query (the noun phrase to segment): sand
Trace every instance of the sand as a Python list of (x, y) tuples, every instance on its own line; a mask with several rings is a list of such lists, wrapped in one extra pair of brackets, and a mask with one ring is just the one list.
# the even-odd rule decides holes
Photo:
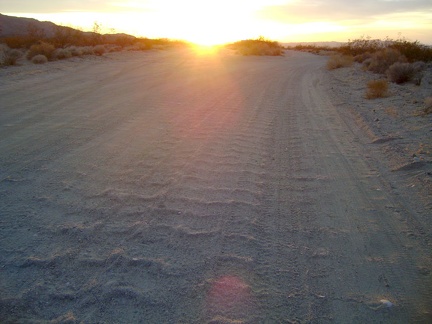
[[(102, 57), (78, 58), (38, 66), (29, 64), (0, 70), (0, 322), (107, 323), (390, 323), (427, 322), (432, 320), (431, 229), (430, 178), (430, 116), (412, 116), (411, 85), (401, 88), (388, 98), (370, 102), (362, 98), (365, 86), (362, 78), (374, 77), (355, 68), (325, 71), (326, 57), (288, 51), (284, 57), (243, 57), (223, 52), (215, 56), (201, 56), (186, 50), (111, 53)], [(412, 164), (414, 150), (421, 159), (421, 164)], [(399, 99), (398, 93), (406, 91), (407, 96)], [(421, 142), (424, 151), (416, 152)]]

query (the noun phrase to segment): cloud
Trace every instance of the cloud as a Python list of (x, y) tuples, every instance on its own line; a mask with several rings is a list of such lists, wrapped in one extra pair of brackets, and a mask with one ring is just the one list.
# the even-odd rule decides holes
[(372, 19), (379, 16), (398, 13), (411, 12), (429, 12), (432, 16), (432, 2), (429, 0), (362, 0), (354, 2), (343, 0), (309, 0), (303, 1), (299, 0), (295, 0), (282, 5), (263, 7), (256, 15), (258, 18), (266, 20), (277, 20), (281, 22), (290, 23), (313, 21), (355, 20), (365, 20)]
[(73, 11), (80, 12), (95, 12), (112, 11), (116, 8), (109, 1), (103, 0), (64, 0), (60, 1), (44, 0), (1, 0), (2, 4), (1, 9), (3, 13), (13, 12), (14, 13), (19, 13), (23, 12), (28, 13), (49, 13)]

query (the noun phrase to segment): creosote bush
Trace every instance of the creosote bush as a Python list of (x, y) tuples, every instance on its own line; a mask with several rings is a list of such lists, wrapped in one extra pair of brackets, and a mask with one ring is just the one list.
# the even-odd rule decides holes
[(400, 84), (410, 81), (414, 77), (415, 73), (415, 70), (413, 65), (409, 63), (403, 63), (397, 62), (392, 65), (389, 68), (386, 73), (390, 81)]
[(61, 60), (62, 59), (66, 59), (72, 57), (72, 55), (70, 51), (69, 50), (60, 48), (61, 49), (56, 49), (53, 55), (53, 59)]
[(407, 62), (406, 57), (402, 55), (399, 51), (391, 48), (385, 48), (385, 49), (375, 52), (369, 60), (365, 60), (364, 63), (366, 69), (375, 73), (384, 74), (390, 66), (397, 62)]
[(93, 48), (94, 54), (95, 54), (99, 56), (103, 55), (106, 51), (106, 49), (104, 45), (98, 45), (94, 46), (94, 50)]
[(228, 45), (228, 48), (234, 49), (240, 54), (246, 56), (252, 55), (261, 56), (278, 56), (283, 55), (283, 50), (279, 43), (274, 41), (267, 40), (263, 37), (259, 37), (258, 39), (251, 39), (239, 41), (232, 44)]
[(385, 49), (392, 49), (396, 50), (405, 57), (408, 62), (421, 61), (428, 62), (432, 61), (432, 47), (422, 44), (417, 41), (411, 41), (401, 38), (395, 40), (388, 38), (381, 40), (363, 36), (359, 39), (349, 40), (347, 44), (337, 50), (343, 54), (355, 56), (361, 55), (366, 53), (370, 53), (372, 54)]
[(81, 47), (82, 55), (93, 55), (95, 54), (94, 51), (93, 47), (89, 46), (86, 46), (82, 48)]
[(367, 60), (372, 58), (372, 54), (368, 52), (360, 54), (359, 54), (354, 57), (354, 61), (358, 63), (362, 63)]
[(17, 49), (13, 49), (5, 48), (0, 51), (0, 66), (12, 66), (17, 64), (18, 59), (22, 57), (23, 53), (19, 50)]
[(72, 56), (81, 56), (83, 55), (83, 51), (82, 48), (74, 46), (71, 46), (67, 48), (70, 52)]
[(385, 79), (380, 79), (378, 80), (372, 80), (367, 83), (367, 88), (366, 95), (365, 95), (367, 99), (383, 98), (388, 96), (388, 81)]
[(31, 60), (33, 62), (31, 63), (38, 64), (43, 64), (48, 62), (48, 60), (46, 56), (41, 54), (39, 54), (34, 56), (33, 56)]
[(352, 66), (354, 59), (352, 56), (344, 55), (332, 55), (327, 62), (327, 69), (331, 70), (339, 68)]
[(364, 37), (358, 38), (360, 39), (349, 40), (347, 44), (339, 48), (339, 51), (346, 55), (358, 56), (367, 53), (374, 53), (384, 48), (383, 42), (378, 39), (372, 39), (369, 37)]
[(54, 57), (55, 47), (52, 45), (48, 43), (44, 42), (40, 42), (39, 44), (32, 45), (29, 50), (27, 54), (27, 57), (30, 61), (34, 57), (38, 55), (44, 55), (48, 60), (52, 60)]

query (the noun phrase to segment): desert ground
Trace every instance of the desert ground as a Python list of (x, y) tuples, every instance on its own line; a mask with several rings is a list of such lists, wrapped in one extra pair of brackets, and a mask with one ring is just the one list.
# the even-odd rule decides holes
[(288, 51), (281, 57), (244, 57), (223, 51), (214, 56), (179, 50), (111, 53), (101, 57), (74, 58), (42, 65), (27, 64), (0, 69), (0, 322), (7, 323), (414, 323), (432, 322), (431, 115), (419, 115), (424, 87), (392, 85), (390, 98), (364, 100), (365, 80), (376, 77), (353, 67), (328, 72), (325, 68), (327, 57)]

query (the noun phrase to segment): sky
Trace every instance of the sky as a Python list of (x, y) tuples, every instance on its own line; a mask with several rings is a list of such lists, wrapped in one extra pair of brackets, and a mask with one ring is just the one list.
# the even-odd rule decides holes
[(207, 45), (230, 42), (242, 39), (264, 37), (282, 42), (337, 41), (345, 41), (362, 37), (383, 38), (389, 37), (394, 39), (402, 37), (412, 41), (417, 40), (425, 44), (432, 45), (432, 0), (359, 0), (355, 1), (343, 0), (129, 0), (64, 0), (60, 1), (46, 0), (0, 0), (0, 13), (8, 15), (33, 18), (91, 31), (95, 21), (102, 26), (102, 32), (122, 32), (141, 37), (180, 39)]

